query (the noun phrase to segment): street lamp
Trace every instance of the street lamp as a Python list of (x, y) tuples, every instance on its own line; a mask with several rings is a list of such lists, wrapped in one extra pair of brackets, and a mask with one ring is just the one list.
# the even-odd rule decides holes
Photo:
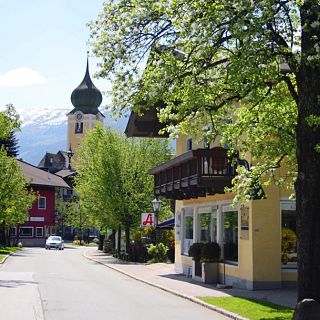
[(158, 214), (160, 211), (161, 207), (161, 203), (162, 203), (160, 199), (156, 198), (153, 201), (152, 199), (152, 203), (154, 215), (154, 221), (155, 219), (154, 224), (156, 228), (158, 224)]

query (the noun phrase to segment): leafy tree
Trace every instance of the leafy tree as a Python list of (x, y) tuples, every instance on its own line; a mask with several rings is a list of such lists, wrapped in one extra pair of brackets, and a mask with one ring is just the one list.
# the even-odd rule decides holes
[(77, 229), (78, 233), (78, 240), (80, 240), (80, 244), (82, 244), (84, 239), (83, 232), (84, 234), (84, 230), (88, 229), (94, 226), (94, 224), (88, 213), (88, 212), (89, 211), (84, 209), (83, 205), (81, 205), (79, 200), (78, 197), (74, 197), (74, 199), (63, 203), (64, 208), (59, 207), (61, 208), (60, 212), (64, 212), (65, 215), (64, 218), (66, 224), (73, 227)]
[[(27, 182), (25, 179), (21, 169), (16, 159), (7, 156), (7, 152), (3, 149), (0, 148), (0, 216), (1, 232), (0, 241), (2, 244), (6, 244), (6, 231), (10, 228), (18, 224), (25, 223), (28, 211), (32, 204), (35, 199), (35, 196), (32, 191), (27, 189)], [(5, 139), (9, 137), (13, 129), (19, 127), (19, 118), (12, 105), (8, 105), (6, 110), (0, 113), (0, 139)]]
[[(2, 232), (6, 232), (4, 231), (19, 224), (23, 224), (26, 220), (28, 213), (28, 211), (35, 199), (35, 196), (32, 191), (28, 190), (26, 181), (18, 163), (14, 158), (6, 156), (6, 151), (0, 150), (0, 170), (1, 174), (0, 185), (0, 222), (2, 225)], [(4, 239), (3, 235), (1, 239)]]
[(149, 168), (168, 159), (169, 150), (166, 142), (151, 140), (138, 140), (128, 139), (123, 135), (109, 128), (104, 130), (100, 124), (87, 134), (86, 140), (81, 145), (77, 151), (77, 162), (76, 166), (78, 174), (75, 179), (76, 183), (76, 190), (84, 207), (84, 209), (90, 216), (95, 221), (103, 228), (109, 227), (116, 229), (119, 225), (125, 229), (126, 235), (127, 253), (129, 250), (130, 228), (139, 226), (141, 213), (150, 207), (150, 202), (153, 196), (153, 179), (148, 172)]
[(20, 123), (19, 116), (16, 112), (12, 104), (7, 104), (5, 111), (1, 111), (0, 126), (4, 128), (0, 138), (0, 148), (4, 148), (9, 156), (17, 157), (18, 153), (18, 149), (19, 149), (17, 140), (15, 136), (15, 132), (20, 129)]
[(0, 112), (0, 126), (1, 130), (0, 135), (0, 141), (4, 141), (8, 139), (9, 139), (13, 132), (19, 129), (21, 124), (19, 115), (17, 114), (15, 109), (12, 104), (7, 104), (5, 110)]
[[(257, 164), (251, 173), (243, 169), (241, 174), (248, 187), (264, 176), (272, 176), (275, 168), (285, 165), (294, 184), (297, 206), (298, 268), (298, 300), (308, 297), (320, 301), (320, 266), (317, 262), (320, 255), (320, 220), (319, 209), (320, 169), (319, 141), (320, 135), (320, 24), (319, 19), (320, 5), (318, 0), (271, 0), (265, 1), (229, 0), (195, 1), (181, 0), (138, 1), (134, 0), (109, 0), (104, 3), (103, 11), (97, 20), (91, 23), (91, 28), (95, 54), (102, 58), (100, 76), (113, 80), (113, 109), (134, 108), (137, 112), (143, 106), (147, 108), (159, 101), (165, 101), (165, 107), (158, 111), (161, 119), (168, 124), (168, 130), (173, 134), (180, 132), (191, 133), (199, 130), (203, 124), (211, 123), (211, 128), (207, 133), (212, 139), (221, 134), (230, 147), (241, 153), (250, 152)], [(148, 58), (147, 68), (142, 68)]]

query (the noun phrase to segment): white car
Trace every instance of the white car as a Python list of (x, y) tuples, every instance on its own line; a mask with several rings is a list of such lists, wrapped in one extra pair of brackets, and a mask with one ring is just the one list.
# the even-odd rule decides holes
[(46, 251), (48, 249), (50, 250), (51, 248), (55, 249), (64, 250), (64, 242), (60, 236), (50, 236), (46, 241), (45, 247)]

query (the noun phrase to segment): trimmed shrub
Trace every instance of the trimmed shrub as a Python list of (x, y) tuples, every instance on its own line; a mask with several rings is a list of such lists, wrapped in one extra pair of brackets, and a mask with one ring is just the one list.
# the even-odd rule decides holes
[(196, 261), (200, 261), (201, 257), (201, 253), (204, 243), (196, 242), (198, 243), (193, 243), (190, 247), (188, 251), (189, 256), (190, 256)]
[(201, 262), (219, 262), (220, 258), (221, 249), (218, 243), (214, 242), (207, 242), (202, 246), (201, 253)]

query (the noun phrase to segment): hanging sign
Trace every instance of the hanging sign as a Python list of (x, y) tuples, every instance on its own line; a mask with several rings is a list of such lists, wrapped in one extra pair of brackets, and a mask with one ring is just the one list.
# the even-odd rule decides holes
[(145, 227), (154, 226), (154, 213), (142, 213), (141, 216), (141, 227)]

